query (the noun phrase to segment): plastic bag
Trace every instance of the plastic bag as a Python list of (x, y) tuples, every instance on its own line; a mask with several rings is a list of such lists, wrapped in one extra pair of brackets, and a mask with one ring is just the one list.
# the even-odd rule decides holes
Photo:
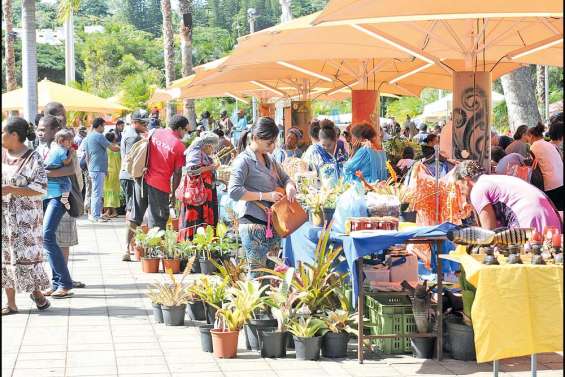
[(367, 217), (368, 213), (367, 208), (366, 201), (363, 188), (359, 185), (352, 185), (349, 189), (339, 196), (336, 202), (336, 209), (333, 218), (334, 223), (332, 229), (337, 232), (345, 233), (345, 223), (348, 218), (353, 217)]

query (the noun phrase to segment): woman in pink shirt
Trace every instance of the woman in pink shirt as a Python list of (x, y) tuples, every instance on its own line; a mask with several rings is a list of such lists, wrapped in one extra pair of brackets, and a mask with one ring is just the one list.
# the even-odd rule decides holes
[(454, 173), (455, 179), (459, 180), (469, 196), (471, 204), (478, 215), (481, 227), (488, 229), (495, 229), (499, 227), (518, 228), (534, 228), (541, 233), (546, 226), (553, 226), (561, 228), (561, 220), (555, 208), (547, 196), (541, 191), (532, 185), (517, 177), (504, 175), (485, 175), (483, 168), (475, 161), (464, 161), (457, 166)]

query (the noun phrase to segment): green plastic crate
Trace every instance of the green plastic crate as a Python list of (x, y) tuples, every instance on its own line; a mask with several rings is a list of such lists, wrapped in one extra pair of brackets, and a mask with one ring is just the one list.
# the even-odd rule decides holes
[[(369, 328), (372, 335), (395, 334), (404, 334), (416, 332), (416, 328), (411, 302), (408, 296), (404, 295), (381, 293), (366, 296), (366, 312), (370, 322)], [(378, 350), (386, 354), (395, 354), (408, 353), (412, 352), (410, 338), (402, 337), (397, 338), (379, 339), (372, 339), (372, 343), (376, 346)]]

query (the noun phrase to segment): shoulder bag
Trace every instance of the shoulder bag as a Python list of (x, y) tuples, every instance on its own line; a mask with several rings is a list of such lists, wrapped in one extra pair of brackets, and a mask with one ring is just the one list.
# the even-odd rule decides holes
[[(284, 238), (290, 235), (300, 227), (308, 220), (308, 216), (298, 201), (295, 201), (291, 203), (285, 195), (278, 201), (274, 203), (270, 208), (259, 201), (254, 202), (267, 213), (267, 237), (272, 236), (271, 224), (278, 236)], [(277, 176), (280, 186), (281, 184), (280, 176), (278, 173), (275, 163), (271, 158), (270, 162)], [(285, 191), (282, 187), (278, 187), (276, 191), (280, 192), (284, 195)]]
[(183, 175), (180, 183), (175, 192), (175, 197), (185, 205), (196, 206), (200, 206), (206, 202), (207, 198), (206, 189), (203, 181), (201, 172), (202, 162), (202, 155), (200, 168), (194, 171), (187, 170)]

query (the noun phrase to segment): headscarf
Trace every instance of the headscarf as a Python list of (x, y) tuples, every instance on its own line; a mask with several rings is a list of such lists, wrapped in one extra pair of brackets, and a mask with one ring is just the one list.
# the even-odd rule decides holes
[(208, 131), (203, 131), (199, 137), (195, 138), (191, 144), (185, 152), (186, 158), (186, 163), (187, 167), (191, 168), (194, 166), (211, 165), (213, 162), (210, 156), (203, 152), (202, 148), (207, 145), (211, 145), (215, 148), (219, 142), (219, 137), (215, 133)]

